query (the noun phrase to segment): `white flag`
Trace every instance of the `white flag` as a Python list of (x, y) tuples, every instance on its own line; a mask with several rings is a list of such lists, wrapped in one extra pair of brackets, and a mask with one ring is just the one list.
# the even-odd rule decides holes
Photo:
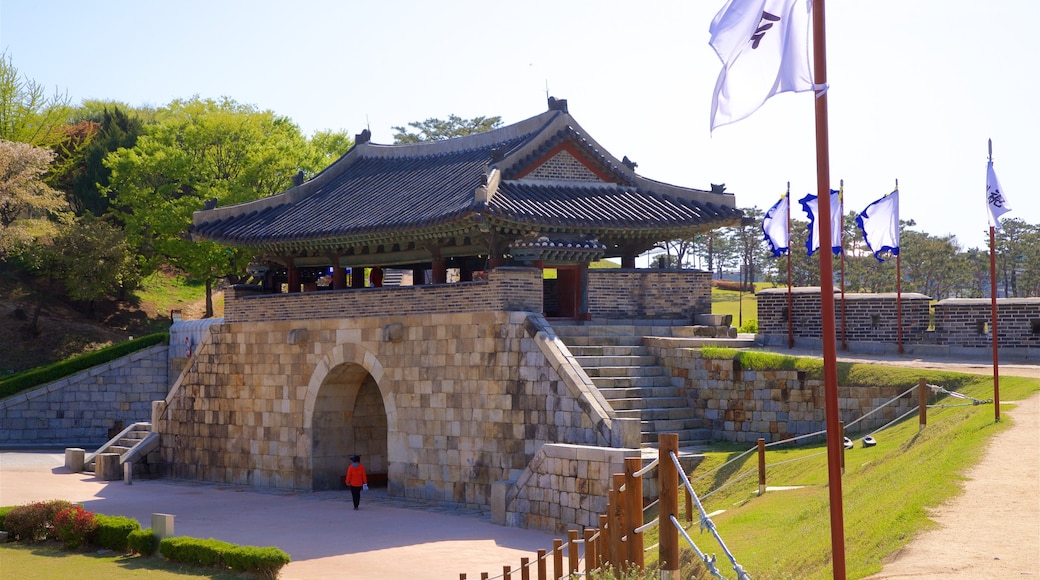
[[(817, 195), (809, 194), (799, 201), (809, 220), (809, 235), (806, 241), (806, 247), (810, 256), (820, 248), (820, 240), (819, 227), (816, 219), (819, 212)], [(838, 255), (842, 253), (842, 235), (843, 231), (842, 212), (842, 205), (840, 192), (836, 190), (831, 190), (830, 204), (831, 208), (831, 230), (832, 250), (833, 254)]]
[(992, 161), (989, 161), (987, 171), (987, 203), (990, 226), (998, 230), (1002, 228), (998, 218), (1011, 209), (1007, 204), (1007, 200), (1004, 194), (994, 170)]
[(900, 242), (899, 217), (899, 194), (898, 189), (867, 206), (857, 217), (856, 221), (863, 234), (866, 243), (878, 261), (885, 261), (880, 257), (883, 252), (889, 251), (894, 255), (898, 255)]
[(776, 94), (790, 91), (797, 92), (813, 90), (812, 43), (811, 25), (812, 0), (728, 0), (713, 20), (709, 30), (712, 36), (709, 42), (724, 64), (716, 84), (713, 97), (711, 115), (711, 129), (743, 119), (761, 107), (767, 99)]
[(789, 253), (790, 236), (789, 231), (789, 215), (790, 209), (789, 194), (786, 194), (768, 210), (762, 220), (762, 229), (766, 240), (769, 244), (773, 255), (777, 257)]

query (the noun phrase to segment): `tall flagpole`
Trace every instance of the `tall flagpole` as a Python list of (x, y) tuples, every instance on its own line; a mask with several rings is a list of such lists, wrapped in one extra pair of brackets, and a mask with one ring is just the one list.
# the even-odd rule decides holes
[(841, 248), (840, 271), (841, 311), (841, 336), (842, 350), (847, 352), (848, 348), (846, 337), (846, 314), (845, 291), (845, 265), (844, 240), (843, 179), (841, 179), (839, 193), (839, 213), (841, 217), (840, 222), (842, 227), (839, 236), (839, 247)]
[(787, 281), (788, 333), (788, 345), (789, 349), (794, 349), (793, 324), (793, 309), (792, 286), (792, 256), (790, 240), (791, 213), (792, 209), (790, 194), (790, 182), (787, 182), (787, 208), (788, 206), (786, 228), (788, 244), (787, 255)]
[[(1000, 422), (999, 379), (997, 312), (997, 291), (995, 257), (995, 227), (991, 224), (989, 229), (990, 251), (991, 308), (992, 355), (994, 390), (994, 403), (995, 421)], [(989, 162), (992, 163), (992, 139), (988, 141)]]
[[(904, 353), (902, 338), (902, 320), (901, 297), (901, 268), (900, 253), (896, 253), (896, 259), (897, 281), (896, 279), (897, 297), (896, 303), (897, 311), (897, 347), (899, 355)], [(898, 211), (898, 202), (896, 212), (896, 222), (897, 234), (899, 233), (900, 223)], [(895, 181), (895, 189), (898, 193), (898, 178)]]
[[(840, 427), (837, 382), (835, 316), (833, 294), (833, 275), (832, 252), (824, 251), (820, 256), (821, 307), (827, 444), (833, 579), (844, 580), (846, 576), (841, 471), (841, 458), (843, 446)], [(826, 69), (825, 0), (813, 0), (814, 70), (816, 90), (815, 109), (816, 136), (817, 182), (819, 213), (827, 218), (820, 220), (819, 232), (821, 240), (831, 241), (828, 110), (826, 87), (827, 80)], [(824, 286), (829, 289), (829, 296), (825, 296)]]

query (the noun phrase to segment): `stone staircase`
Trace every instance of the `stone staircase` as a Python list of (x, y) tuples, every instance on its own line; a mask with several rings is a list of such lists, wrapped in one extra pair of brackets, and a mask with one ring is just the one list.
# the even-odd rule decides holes
[[(114, 454), (119, 456), (121, 463), (132, 462), (134, 477), (143, 478), (158, 477), (158, 457), (152, 458), (151, 462), (148, 457), (158, 446), (158, 434), (152, 433), (151, 423), (139, 422), (131, 425), (84, 459), (83, 471), (96, 473), (98, 455), (107, 454)], [(121, 470), (116, 478), (122, 477)]]
[(678, 433), (681, 448), (707, 443), (710, 439), (710, 429), (707, 421), (694, 416), (694, 411), (680, 390), (681, 379), (672, 379), (669, 369), (660, 365), (641, 343), (643, 336), (672, 336), (674, 327), (685, 327), (688, 323), (684, 321), (619, 321), (578, 323), (553, 321), (553, 328), (600, 391), (619, 417), (640, 419), (643, 446), (651, 446), (657, 443), (659, 433)]

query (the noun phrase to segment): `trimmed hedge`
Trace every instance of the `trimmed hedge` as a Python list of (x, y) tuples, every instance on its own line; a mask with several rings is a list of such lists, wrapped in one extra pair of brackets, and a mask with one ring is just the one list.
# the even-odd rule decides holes
[(169, 334), (164, 332), (151, 334), (140, 338), (120, 343), (66, 360), (29, 370), (0, 380), (0, 399), (34, 387), (58, 380), (76, 373), (111, 361), (155, 345), (169, 343)]
[(6, 518), (9, 513), (18, 506), (5, 506), (0, 508), (0, 530), (7, 531), (8, 530), (5, 524)]
[(4, 520), (4, 530), (8, 531), (13, 538), (27, 543), (33, 543), (56, 537), (54, 533), (54, 517), (58, 512), (72, 507), (73, 503), (63, 500), (49, 500), (47, 501), (39, 501), (15, 507), (8, 512)]
[(273, 547), (240, 546), (213, 539), (201, 539), (186, 537), (173, 537), (160, 540), (158, 552), (169, 560), (190, 565), (209, 567), (229, 568), (237, 572), (247, 572), (256, 573), (271, 578), (276, 577), (279, 570), (291, 561), (289, 555), (280, 549)]
[(154, 534), (151, 528), (141, 530), (136, 530), (130, 533), (127, 538), (127, 546), (130, 553), (139, 554), (143, 556), (150, 556), (154, 554), (158, 548), (159, 540), (158, 536)]
[(128, 548), (128, 538), (131, 533), (141, 529), (139, 522), (132, 518), (121, 516), (113, 516), (97, 514), (95, 519), (98, 525), (91, 542), (100, 547), (127, 554)]

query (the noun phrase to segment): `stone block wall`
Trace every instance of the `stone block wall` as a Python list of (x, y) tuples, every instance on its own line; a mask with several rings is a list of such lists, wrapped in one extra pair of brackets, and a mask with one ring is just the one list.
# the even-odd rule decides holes
[(250, 322), (284, 320), (302, 320), (355, 317), (389, 316), (410, 314), (476, 312), (495, 310), (542, 312), (542, 275), (540, 269), (502, 267), (489, 271), (488, 280), (448, 284), (372, 288), (281, 294), (263, 294), (257, 292), (258, 288), (247, 286), (236, 286), (225, 293), (225, 321), (230, 322)]
[[(991, 299), (947, 299), (935, 304), (935, 327), (936, 341), (940, 344), (963, 347), (992, 348), (990, 327), (992, 320)], [(1004, 298), (997, 300), (997, 315), (998, 345), (1003, 348), (1016, 349), (1040, 348), (1040, 298)]]
[(37, 388), (0, 400), (0, 446), (31, 445), (52, 445), (90, 448), (99, 446), (133, 422), (149, 422), (151, 415), (151, 401), (164, 398), (168, 391), (168, 346), (157, 345)]
[(588, 274), (588, 313), (595, 318), (612, 318), (629, 319), (633, 318), (682, 319), (692, 321), (695, 314), (711, 312), (711, 273), (695, 270), (617, 269), (589, 269)]
[(612, 474), (624, 472), (624, 457), (639, 457), (640, 450), (572, 445), (547, 444), (542, 447), (517, 480), (509, 483), (504, 496), (504, 524), (516, 527), (544, 529), (557, 532), (586, 527), (599, 527), (598, 515), (607, 513), (607, 504)]
[[(825, 393), (822, 380), (806, 379), (804, 372), (781, 370), (759, 371), (741, 370), (733, 359), (703, 359), (699, 349), (672, 347), (667, 339), (644, 338), (644, 343), (675, 376), (683, 379), (685, 395), (700, 416), (711, 421), (712, 438), (751, 444), (761, 437), (768, 442), (777, 441), (824, 430)], [(853, 433), (882, 426), (916, 406), (916, 395), (904, 395), (915, 383), (891, 388), (863, 387), (851, 385), (839, 386), (839, 417), (847, 425), (892, 399), (897, 400), (857, 425)]]
[[(590, 397), (573, 378), (564, 380), (570, 361), (552, 354), (553, 337), (546, 335), (544, 318), (526, 313), (498, 311), (258, 322), (233, 322), (215, 327), (171, 392), (158, 424), (167, 476), (275, 488), (315, 489), (341, 475), (345, 464), (328, 453), (329, 439), (356, 437), (339, 428), (373, 415), (371, 400), (358, 395), (358, 405), (344, 405), (336, 390), (347, 392), (369, 379), (376, 385), (385, 415), (386, 451), (369, 450), (366, 464), (386, 466), (390, 495), (478, 506), (488, 505), (492, 481), (515, 480), (545, 443), (614, 446), (613, 410)], [(367, 429), (381, 424), (367, 421)]]

